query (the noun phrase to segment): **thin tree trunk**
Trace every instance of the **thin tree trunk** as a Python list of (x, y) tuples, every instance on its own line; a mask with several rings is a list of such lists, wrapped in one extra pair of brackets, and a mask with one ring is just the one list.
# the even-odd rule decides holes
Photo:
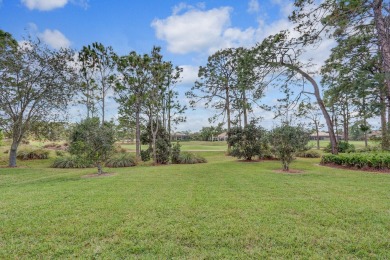
[[(140, 130), (140, 112), (138, 111), (136, 113), (136, 157), (139, 158), (140, 158), (141, 152), (141, 143), (140, 139), (141, 135)], [(136, 109), (138, 110), (140, 109)]]
[(317, 150), (320, 150), (320, 146), (319, 133), (319, 129), (317, 121), (315, 124), (316, 133), (317, 143)]
[(99, 175), (103, 173), (101, 162), (98, 162), (97, 165), (98, 173)]
[[(229, 88), (229, 87), (227, 84), (226, 89), (226, 104), (227, 120), (227, 125), (228, 137), (230, 132), (231, 126), (231, 122), (230, 105)], [(228, 153), (230, 153), (231, 147), (229, 143), (228, 144)]]
[(244, 127), (247, 127), (248, 123), (247, 112), (247, 103), (245, 90), (243, 90), (243, 107), (244, 123)]

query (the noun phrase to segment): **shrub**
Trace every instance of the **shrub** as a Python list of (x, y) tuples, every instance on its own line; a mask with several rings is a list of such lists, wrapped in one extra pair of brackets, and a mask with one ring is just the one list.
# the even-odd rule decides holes
[(149, 149), (145, 150), (141, 150), (141, 160), (144, 162), (146, 162), (150, 160), (150, 153)]
[(297, 157), (308, 158), (320, 158), (321, 156), (321, 154), (317, 151), (311, 150), (307, 150), (309, 151), (301, 151), (297, 153), (296, 154)]
[(251, 160), (255, 156), (262, 157), (263, 153), (267, 149), (267, 145), (265, 137), (266, 131), (260, 127), (258, 127), (253, 123), (252, 123), (243, 128), (239, 127), (235, 127), (230, 130), (228, 134), (228, 138), (227, 142), (231, 145), (232, 149), (229, 153), (229, 155), (239, 158), (244, 158), (247, 160)]
[(171, 162), (174, 164), (178, 164), (180, 159), (180, 149), (181, 145), (178, 143), (177, 143), (173, 145), (172, 149)]
[(135, 157), (130, 154), (126, 153), (121, 153), (123, 154), (116, 155), (109, 159), (108, 160), (105, 164), (106, 167), (118, 168), (121, 167), (129, 167), (136, 166), (137, 164)]
[(124, 147), (123, 149), (120, 145), (115, 145), (114, 152), (115, 153), (123, 153), (121, 154), (126, 153), (127, 153), (127, 151)]
[(305, 148), (310, 138), (310, 133), (299, 126), (291, 126), (287, 124), (283, 124), (282, 126), (275, 128), (270, 132), (269, 137), (270, 142), (276, 155), (282, 163), (284, 172), (289, 170), (289, 165), (294, 158), (295, 153)]
[(39, 149), (37, 150), (19, 150), (17, 154), (17, 158), (21, 160), (27, 160), (44, 159), (48, 159), (49, 157), (49, 150)]
[(66, 152), (61, 150), (57, 150), (56, 152), (56, 156), (61, 157), (65, 156)]
[(98, 118), (89, 118), (76, 125), (71, 134), (70, 141), (69, 152), (74, 155), (82, 157), (87, 161), (92, 162), (96, 165), (99, 174), (103, 173), (102, 168), (102, 164), (109, 158), (112, 153), (114, 149), (115, 137), (115, 133), (113, 123), (103, 122), (101, 124)]
[[(355, 146), (353, 144), (349, 144), (348, 142), (343, 141), (339, 141), (337, 147), (338, 147), (338, 151), (339, 153), (354, 152), (355, 150)], [(328, 153), (330, 153), (332, 151), (331, 144), (330, 142), (325, 149), (324, 147), (324, 151)]]
[(331, 154), (322, 156), (321, 164), (329, 164), (333, 163), (339, 165), (350, 167), (362, 168), (369, 167), (367, 168), (384, 169), (390, 169), (390, 153), (384, 153), (357, 153), (345, 154), (333, 155)]
[(206, 163), (207, 161), (205, 158), (200, 156), (193, 153), (188, 152), (184, 152), (180, 154), (179, 159), (179, 163), (182, 164), (191, 164), (202, 163)]
[(90, 168), (94, 167), (93, 163), (90, 162), (80, 157), (73, 155), (70, 156), (58, 157), (54, 160), (54, 161), (51, 167), (56, 168)]

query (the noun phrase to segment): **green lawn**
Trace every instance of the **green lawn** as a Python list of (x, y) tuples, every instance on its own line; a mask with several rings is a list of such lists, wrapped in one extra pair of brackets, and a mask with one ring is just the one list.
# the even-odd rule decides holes
[(221, 152), (201, 152), (210, 163), (196, 165), (142, 166), (118, 169), (105, 169), (116, 174), (108, 177), (82, 178), (96, 169), (49, 169), (50, 160), (19, 163), (22, 167), (16, 169), (0, 168), (0, 259), (96, 258), (109, 259), (221, 259), (301, 258), (308, 259), (339, 258), (348, 259), (361, 258), (390, 259), (390, 175), (335, 169), (318, 166), (319, 159), (300, 159), (293, 163), (292, 168), (302, 170), (304, 174), (284, 174), (273, 171), (281, 168), (278, 161), (254, 163), (239, 162)]

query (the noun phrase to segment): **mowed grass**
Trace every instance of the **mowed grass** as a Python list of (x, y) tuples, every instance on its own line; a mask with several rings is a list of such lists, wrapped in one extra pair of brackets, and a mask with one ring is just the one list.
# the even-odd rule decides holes
[(274, 171), (281, 168), (278, 161), (268, 161), (257, 163), (244, 163), (225, 156), (223, 152), (201, 152), (210, 163), (193, 165), (143, 166), (118, 169), (104, 169), (115, 174), (108, 177), (82, 178), (96, 169), (49, 169), (50, 160), (20, 163), (22, 167), (14, 169), (0, 168), (0, 259), (94, 258), (111, 259), (221, 259), (302, 258), (306, 259), (341, 258), (345, 259), (360, 258), (390, 259), (390, 175), (335, 169), (319, 166), (319, 159), (299, 159), (293, 163), (292, 168), (302, 170), (303, 174), (283, 174)]

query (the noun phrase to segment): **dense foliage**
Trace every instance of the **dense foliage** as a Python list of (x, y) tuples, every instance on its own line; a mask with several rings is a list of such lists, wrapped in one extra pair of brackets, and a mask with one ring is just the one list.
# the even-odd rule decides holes
[(283, 170), (288, 171), (289, 169), (289, 165), (293, 160), (296, 153), (301, 150), (305, 149), (306, 146), (310, 139), (310, 133), (301, 127), (299, 126), (291, 126), (287, 124), (283, 124), (282, 126), (274, 128), (269, 135), (269, 140), (275, 154), (280, 160), (283, 166)]
[[(354, 152), (355, 150), (355, 146), (353, 144), (349, 144), (348, 142), (343, 141), (339, 141), (337, 146), (339, 154), (340, 153)], [(324, 149), (325, 152), (331, 152), (331, 144), (329, 143)]]
[(124, 153), (116, 155), (115, 155), (108, 159), (105, 164), (106, 167), (118, 168), (119, 167), (130, 167), (135, 166), (137, 165), (137, 161), (135, 157), (132, 155), (128, 153)]
[(102, 169), (102, 165), (110, 156), (114, 150), (115, 136), (113, 125), (110, 123), (105, 122), (101, 124), (98, 118), (89, 118), (76, 125), (71, 134), (70, 141), (69, 152), (74, 155), (77, 155), (96, 165), (99, 174), (103, 173)]
[(227, 142), (231, 145), (231, 150), (230, 155), (239, 158), (243, 158), (247, 160), (251, 160), (255, 155), (261, 158), (264, 154), (264, 150), (268, 150), (268, 147), (265, 136), (266, 136), (266, 132), (263, 128), (259, 127), (252, 123), (243, 128), (241, 127), (233, 127), (228, 133), (228, 138)]
[(334, 155), (324, 155), (321, 160), (321, 164), (335, 164), (343, 166), (361, 168), (389, 169), (390, 169), (390, 153), (383, 152), (385, 153), (354, 153)]
[(23, 149), (24, 150), (19, 150), (17, 154), (17, 158), (21, 160), (26, 160), (43, 159), (48, 159), (49, 157), (49, 151), (44, 149), (31, 150), (27, 150)]

